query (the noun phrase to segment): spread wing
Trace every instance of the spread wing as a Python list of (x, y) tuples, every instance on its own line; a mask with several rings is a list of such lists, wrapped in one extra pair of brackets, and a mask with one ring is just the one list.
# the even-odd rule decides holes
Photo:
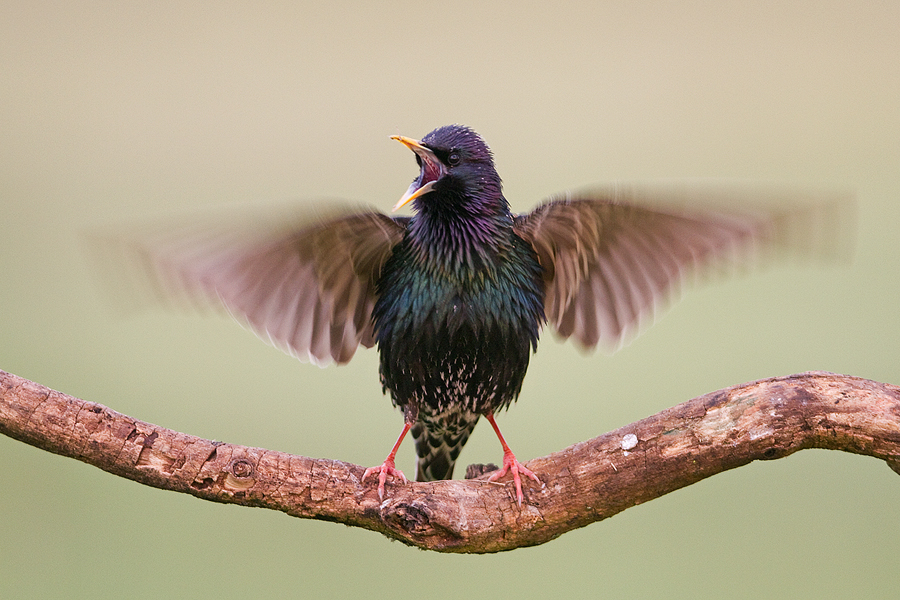
[(641, 322), (652, 316), (660, 303), (674, 294), (688, 275), (715, 264), (733, 264), (752, 257), (761, 250), (791, 247), (817, 253), (838, 239), (829, 230), (841, 227), (838, 211), (847, 205), (846, 198), (809, 202), (797, 194), (784, 198), (771, 191), (763, 194), (765, 202), (745, 202), (748, 191), (685, 188), (621, 188), (570, 195), (548, 201), (529, 213), (516, 217), (515, 232), (532, 244), (544, 269), (546, 318), (564, 339), (573, 336), (587, 349), (600, 344), (614, 349), (639, 330)]
[(154, 284), (168, 297), (180, 295), (221, 304), (238, 319), (248, 324), (260, 337), (299, 359), (322, 365), (349, 362), (360, 344), (370, 348), (374, 343), (371, 313), (374, 305), (376, 280), (394, 245), (402, 239), (408, 219), (393, 219), (377, 211), (347, 211), (314, 220), (307, 218), (293, 227), (254, 227), (247, 223), (232, 223), (227, 226), (194, 226), (182, 231), (169, 232), (148, 243), (139, 244), (139, 259)]

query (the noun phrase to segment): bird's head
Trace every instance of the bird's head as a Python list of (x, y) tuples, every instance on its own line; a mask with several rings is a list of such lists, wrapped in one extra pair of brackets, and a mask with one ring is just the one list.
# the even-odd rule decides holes
[[(402, 136), (392, 136), (414, 152), (421, 171), (407, 191), (394, 207), (394, 212), (415, 199), (417, 208), (422, 208), (423, 203), (432, 199), (443, 204), (444, 210), (479, 213), (485, 209), (498, 208), (495, 204), (507, 206), (501, 192), (501, 182), (494, 166), (491, 151), (481, 137), (470, 128), (460, 125), (451, 125), (438, 128), (427, 134), (420, 141)], [(447, 206), (448, 202), (460, 206)]]

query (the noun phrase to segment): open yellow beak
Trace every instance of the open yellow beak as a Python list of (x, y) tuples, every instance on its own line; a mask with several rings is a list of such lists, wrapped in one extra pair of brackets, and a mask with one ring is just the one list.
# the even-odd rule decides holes
[(399, 141), (418, 155), (421, 160), (421, 169), (420, 176), (412, 183), (407, 191), (393, 207), (391, 212), (395, 212), (413, 200), (431, 191), (444, 172), (444, 167), (433, 151), (423, 145), (417, 140), (399, 135), (395, 135), (390, 138)]

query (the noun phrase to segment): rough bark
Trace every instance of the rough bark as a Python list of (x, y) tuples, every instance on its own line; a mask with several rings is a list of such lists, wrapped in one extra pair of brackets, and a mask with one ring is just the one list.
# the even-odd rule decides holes
[(524, 479), (525, 503), (517, 508), (513, 485), (477, 479), (404, 484), (389, 483), (385, 500), (380, 502), (372, 482), (360, 483), (363, 467), (334, 460), (314, 459), (275, 451), (211, 441), (167, 429), (123, 415), (100, 404), (79, 400), (0, 370), (0, 433), (46, 450), (86, 462), (114, 474), (151, 486), (190, 494), (207, 500), (276, 509), (297, 517), (335, 521), (366, 528), (421, 548), (449, 552), (495, 552), (541, 543), (720, 472), (758, 460), (780, 459), (804, 448), (826, 448), (877, 457), (900, 474), (900, 387), (853, 377), (817, 372), (756, 381), (704, 395), (622, 428), (527, 463), (541, 477), (543, 487)]

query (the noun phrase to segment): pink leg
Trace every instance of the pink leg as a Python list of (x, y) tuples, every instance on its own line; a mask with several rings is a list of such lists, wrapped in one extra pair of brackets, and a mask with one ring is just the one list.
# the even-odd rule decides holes
[(495, 481), (503, 477), (507, 472), (512, 471), (516, 492), (517, 502), (520, 508), (523, 500), (523, 494), (521, 484), (520, 473), (532, 479), (539, 484), (541, 483), (539, 479), (534, 473), (519, 462), (505, 441), (494, 419), (493, 415), (486, 415), (487, 419), (493, 428), (500, 441), (504, 454), (502, 468), (489, 477), (489, 481)]
[(363, 475), (362, 480), (364, 482), (368, 476), (375, 473), (379, 473), (378, 479), (379, 483), (378, 488), (379, 499), (383, 500), (386, 479), (388, 474), (400, 478), (404, 484), (408, 482), (404, 474), (399, 470), (395, 468), (395, 456), (405, 436), (411, 427), (411, 423), (405, 423), (401, 433), (389, 454), (381, 466), (367, 468)]

